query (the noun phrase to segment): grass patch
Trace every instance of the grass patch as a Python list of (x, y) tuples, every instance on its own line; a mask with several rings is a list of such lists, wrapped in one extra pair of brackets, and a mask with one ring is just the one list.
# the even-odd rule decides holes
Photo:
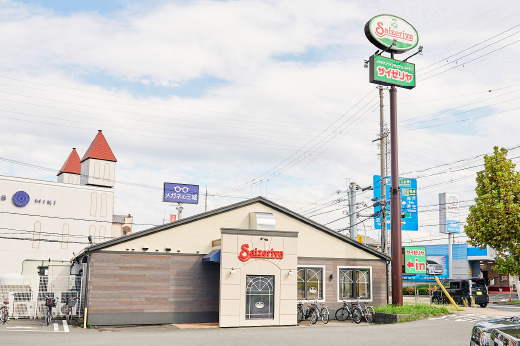
[(417, 319), (424, 315), (431, 316), (442, 315), (450, 313), (447, 306), (439, 305), (431, 305), (423, 303), (419, 303), (415, 304), (411, 303), (406, 303), (401, 306), (387, 305), (375, 306), (374, 309), (376, 312), (393, 314), (397, 314), (418, 315)]

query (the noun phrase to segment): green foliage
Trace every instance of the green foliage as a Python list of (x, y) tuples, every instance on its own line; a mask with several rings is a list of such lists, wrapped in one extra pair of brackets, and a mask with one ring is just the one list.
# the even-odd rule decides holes
[(437, 305), (432, 306), (432, 305), (421, 303), (414, 304), (410, 303), (406, 303), (401, 306), (387, 305), (375, 306), (374, 308), (376, 312), (395, 314), (400, 314), (423, 315), (431, 315), (431, 316), (447, 314), (449, 313), (447, 306)]
[(470, 212), (466, 221), (465, 233), (469, 236), (469, 244), (482, 248), (489, 246), (497, 250), (495, 260), (496, 264), (494, 268), (498, 273), (516, 275), (520, 274), (520, 228), (520, 173), (515, 171), (515, 165), (507, 157), (507, 149), (494, 147), (494, 154), (484, 156), (484, 170), (478, 172), (476, 180), (477, 186), (475, 190), (477, 195), (476, 204), (470, 207)]
[(427, 291), (429, 290), (431, 291), (436, 290), (437, 286), (429, 285), (431, 286), (425, 285), (419, 285), (417, 286), (413, 286), (403, 287), (403, 295), (415, 295), (415, 288), (417, 288), (419, 292), (419, 295), (427, 295), (431, 294)]

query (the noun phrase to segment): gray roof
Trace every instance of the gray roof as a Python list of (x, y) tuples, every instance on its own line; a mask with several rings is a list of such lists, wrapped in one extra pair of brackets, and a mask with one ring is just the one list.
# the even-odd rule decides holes
[(117, 223), (124, 224), (125, 222), (125, 218), (128, 216), (124, 215), (113, 215), (112, 221), (113, 223)]
[(265, 205), (294, 218), (321, 231), (337, 238), (351, 245), (380, 258), (383, 260), (390, 261), (390, 257), (368, 246), (366, 246), (327, 227), (318, 223), (280, 205), (263, 197), (259, 196), (254, 198), (243, 201), (219, 208), (199, 214), (184, 218), (180, 220), (133, 233), (125, 236), (116, 238), (85, 248), (72, 259), (83, 257), (83, 253), (98, 251), (128, 241), (173, 228), (233, 210), (257, 203)]

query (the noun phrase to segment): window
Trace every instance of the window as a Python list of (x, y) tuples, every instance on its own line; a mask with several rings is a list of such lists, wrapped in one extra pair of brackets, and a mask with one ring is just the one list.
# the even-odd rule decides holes
[(261, 276), (255, 275), (246, 275), (246, 319), (274, 319), (274, 276), (270, 275)]
[(362, 299), (371, 299), (371, 268), (339, 268), (339, 300)]
[(298, 270), (297, 283), (298, 299), (303, 299), (308, 300), (315, 299), (324, 300), (323, 289), (323, 267), (299, 267)]

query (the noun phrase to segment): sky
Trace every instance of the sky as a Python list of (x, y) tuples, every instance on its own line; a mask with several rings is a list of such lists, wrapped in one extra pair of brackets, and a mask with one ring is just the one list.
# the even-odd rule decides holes
[[(416, 64), (417, 86), (413, 90), (397, 89), (399, 173), (403, 177), (418, 179), (419, 231), (403, 232), (403, 242), (410, 244), (447, 243), (446, 236), (439, 234), (438, 194), (444, 192), (460, 194), (462, 222), (475, 198), (475, 173), (483, 168), (483, 155), (491, 153), (494, 146), (511, 148), (509, 157), (519, 163), (519, 132), (520, 84), (515, 62), (520, 52), (520, 3), (513, 1), (303, 1), (14, 1), (0, 0), (0, 175), (53, 180), (74, 146), (81, 158), (100, 128), (117, 158), (114, 214), (133, 214), (136, 231), (166, 222), (175, 211), (175, 205), (162, 202), (163, 182), (198, 184), (202, 194), (199, 205), (184, 205), (183, 218), (260, 195), (342, 233), (348, 227), (346, 186), (353, 181), (366, 188), (380, 172), (379, 149), (375, 141), (379, 136), (379, 96), (377, 86), (369, 83), (364, 63), (377, 49), (364, 37), (363, 26), (373, 16), (389, 13), (405, 19), (416, 28), (424, 52), (408, 60)], [(361, 221), (357, 230), (375, 239), (380, 236), (370, 218), (372, 191), (367, 190), (357, 195)], [(389, 121), (388, 90), (384, 91), (385, 120)], [(415, 50), (396, 56), (401, 60), (413, 54)], [(455, 242), (466, 241), (461, 234)]]

